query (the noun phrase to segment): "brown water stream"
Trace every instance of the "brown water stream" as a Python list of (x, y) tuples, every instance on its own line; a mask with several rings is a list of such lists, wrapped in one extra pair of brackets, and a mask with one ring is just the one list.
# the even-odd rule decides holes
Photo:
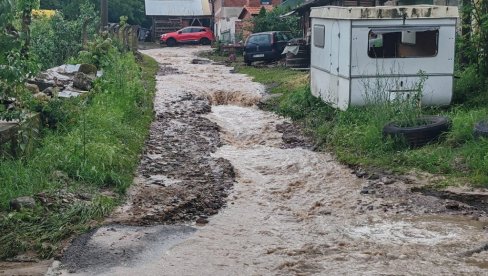
[[(371, 187), (371, 181), (356, 177), (350, 169), (338, 163), (330, 154), (299, 147), (290, 148), (285, 146), (278, 126), (289, 123), (286, 119), (253, 106), (265, 92), (264, 87), (243, 75), (230, 73), (230, 68), (220, 65), (192, 63), (201, 47), (183, 47), (148, 50), (144, 52), (162, 64), (155, 104), (157, 115), (170, 112), (183, 113), (198, 101), (213, 103), (210, 112), (195, 113), (206, 126), (216, 124), (220, 137), (218, 141), (204, 132), (194, 137), (208, 137), (200, 143), (211, 146), (202, 162), (209, 162), (209, 171), (224, 166), (214, 160), (225, 160), (232, 165), (236, 181), (227, 198), (226, 207), (207, 219), (204, 211), (195, 213), (197, 217), (205, 218), (204, 224), (179, 222), (174, 226), (106, 226), (87, 236), (76, 244), (77, 249), (66, 255), (64, 260), (51, 270), (50, 275), (76, 273), (85, 275), (368, 275), (487, 275), (488, 253), (481, 248), (488, 243), (486, 227), (488, 223), (483, 213), (474, 211), (462, 205), (454, 211), (448, 208), (450, 201), (410, 192), (411, 181), (396, 180), (388, 184), (376, 182), (378, 193), (360, 193), (366, 187)], [(169, 193), (167, 187), (177, 187), (189, 179), (187, 174), (173, 174), (164, 170), (141, 179), (132, 192), (131, 197), (143, 200), (145, 193)], [(157, 199), (142, 208), (130, 200), (111, 218), (114, 223), (147, 225), (150, 219), (142, 213), (160, 214)], [(193, 121), (172, 120), (160, 128), (161, 133), (175, 132), (170, 135), (190, 135), (178, 131), (178, 126), (189, 127)], [(174, 150), (176, 155), (192, 156), (194, 150), (186, 151), (187, 145)], [(162, 154), (155, 150), (145, 153), (151, 160), (160, 158)], [(102, 262), (94, 260), (106, 254), (113, 256)], [(191, 213), (185, 213), (184, 218), (193, 218)], [(190, 94), (188, 101), (180, 100)], [(69, 259), (70, 255), (79, 261)]]

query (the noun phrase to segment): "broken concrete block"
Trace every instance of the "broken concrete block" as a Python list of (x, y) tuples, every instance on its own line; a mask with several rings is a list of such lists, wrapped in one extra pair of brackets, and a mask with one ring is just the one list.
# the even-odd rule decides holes
[(37, 93), (33, 95), (34, 98), (40, 101), (47, 101), (51, 98), (49, 96), (42, 92), (38, 93)]
[(26, 83), (25, 85), (26, 89), (30, 91), (32, 94), (36, 94), (40, 92), (40, 91), (39, 87), (35, 84), (30, 83)]
[(83, 73), (87, 75), (96, 75), (97, 73), (97, 67), (95, 65), (91, 64), (81, 64), (78, 71), (79, 72)]
[(74, 77), (73, 82), (73, 87), (86, 91), (88, 91), (92, 89), (92, 78), (86, 74), (81, 72), (77, 72)]
[(22, 209), (33, 209), (35, 206), (35, 202), (34, 198), (26, 196), (25, 197), (21, 197), (14, 199), (9, 202), (10, 209), (12, 210), (19, 211)]

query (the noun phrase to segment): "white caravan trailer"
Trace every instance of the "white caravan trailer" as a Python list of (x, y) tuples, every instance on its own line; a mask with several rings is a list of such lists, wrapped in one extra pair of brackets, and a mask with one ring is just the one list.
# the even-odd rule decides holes
[(329, 6), (312, 8), (311, 15), (312, 19), (311, 72), (311, 86), (312, 94), (337, 108), (344, 110), (351, 106), (365, 105), (371, 102), (407, 97), (422, 88), (421, 100), (423, 105), (449, 105), (452, 99), (456, 26), (458, 15), (457, 7), (445, 6), (419, 5), (415, 6), (349, 7), (341, 7)]

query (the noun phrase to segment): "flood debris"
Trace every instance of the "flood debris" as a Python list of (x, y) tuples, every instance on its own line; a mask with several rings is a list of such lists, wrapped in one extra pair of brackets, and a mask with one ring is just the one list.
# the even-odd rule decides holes
[(28, 81), (26, 87), (38, 98), (48, 100), (48, 98), (56, 96), (62, 98), (76, 97), (91, 90), (94, 81), (97, 77), (101, 77), (104, 73), (101, 71), (97, 71), (96, 66), (89, 64), (80, 64), (74, 65), (66, 64), (57, 67), (51, 68), (38, 74), (38, 75)]
[(208, 64), (212, 63), (212, 61), (207, 59), (194, 59), (190, 62), (193, 64)]
[(14, 199), (9, 202), (9, 205), (11, 210), (20, 211), (23, 209), (31, 209), (35, 208), (36, 203), (34, 198), (26, 196), (27, 197), (21, 197)]
[[(216, 151), (221, 144), (218, 126), (202, 116), (212, 111), (207, 98), (181, 92), (177, 97), (167, 101), (163, 101), (155, 120), (151, 127), (150, 136), (146, 143), (146, 149), (139, 168), (141, 188), (131, 197), (130, 206), (123, 212), (127, 214), (116, 219), (117, 222), (134, 225), (143, 225), (161, 223), (173, 223), (193, 220), (199, 217), (204, 217), (216, 214), (225, 204), (225, 198), (234, 181), (235, 173), (230, 163), (226, 159), (211, 157), (211, 153)], [(201, 219), (197, 223), (203, 223)]]
[(315, 148), (313, 140), (311, 137), (307, 136), (303, 133), (302, 129), (295, 124), (288, 122), (284, 122), (284, 123), (276, 125), (276, 131), (283, 134), (282, 135), (283, 144), (281, 148), (294, 148), (298, 147), (303, 148), (313, 149)]
[(484, 244), (484, 245), (472, 250), (470, 250), (461, 254), (461, 256), (468, 257), (472, 256), (472, 255), (480, 253), (484, 251), (488, 251), (488, 243), (486, 244)]
[(183, 74), (178, 69), (167, 65), (161, 65), (157, 74), (159, 75), (157, 76), (164, 76), (174, 74)]

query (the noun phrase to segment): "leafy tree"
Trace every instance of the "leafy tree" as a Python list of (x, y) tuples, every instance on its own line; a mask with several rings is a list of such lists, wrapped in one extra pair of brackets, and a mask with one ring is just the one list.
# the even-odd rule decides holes
[[(109, 8), (109, 22), (119, 22), (119, 18), (122, 16), (128, 16), (128, 23), (132, 25), (141, 25), (147, 27), (152, 23), (145, 17), (145, 4), (144, 0), (108, 0)], [(72, 0), (68, 1), (54, 0), (41, 0), (41, 8), (58, 10), (62, 11), (66, 20), (76, 20), (78, 17), (83, 7), (82, 5), (88, 3), (94, 6), (98, 12), (100, 9), (100, 0)]]
[(271, 11), (266, 11), (263, 7), (259, 14), (250, 20), (251, 24), (249, 24), (251, 27), (250, 31), (254, 33), (258, 32), (273, 31), (287, 31), (291, 32), (293, 36), (297, 37), (302, 33), (299, 22), (299, 17), (293, 16), (279, 17), (287, 11), (286, 9), (280, 7), (276, 7)]
[(485, 76), (488, 72), (488, 53), (487, 55), (488, 47), (488, 1), (484, 0), (475, 2), (470, 0), (463, 0), (461, 11), (462, 25), (462, 35), (460, 41), (461, 46), (458, 50), (461, 57), (461, 63), (464, 65), (476, 64), (481, 74)]
[(127, 19), (128, 24), (135, 25), (142, 25), (146, 22), (145, 9), (145, 2), (142, 0), (109, 0), (109, 8), (108, 12), (110, 22), (119, 22), (119, 18), (122, 16), (127, 16), (128, 20)]
[(95, 10), (94, 5), (87, 3), (83, 5), (77, 20), (66, 20), (61, 12), (57, 12), (53, 17), (40, 17), (33, 20), (32, 29), (32, 52), (40, 58), (39, 60), (42, 65), (42, 70), (63, 64), (70, 58), (77, 55), (83, 46), (83, 33), (86, 33), (86, 40), (93, 39), (97, 31), (98, 21), (97, 14)]
[(0, 100), (19, 95), (20, 86), (27, 78), (35, 73), (38, 69), (37, 63), (29, 54), (31, 13), (32, 9), (38, 7), (38, 1), (34, 0), (21, 0), (17, 1), (9, 0), (0, 0), (0, 27), (0, 62)]
[(477, 105), (486, 105), (488, 102), (488, 81), (486, 77), (488, 74), (488, 0), (472, 1), (474, 0), (463, 0), (461, 7), (461, 34), (458, 38), (456, 51), (458, 62), (458, 72), (457, 73), (460, 78), (456, 81), (455, 102)]

